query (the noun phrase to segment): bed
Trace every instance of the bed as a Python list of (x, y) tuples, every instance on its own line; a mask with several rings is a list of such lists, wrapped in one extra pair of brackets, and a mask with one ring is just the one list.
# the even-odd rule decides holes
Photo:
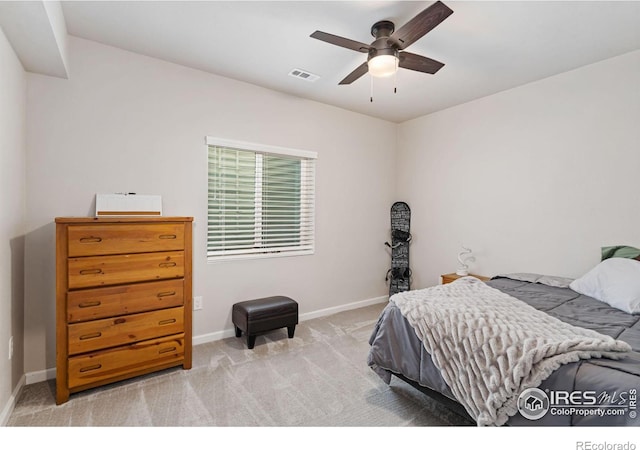
[[(512, 426), (638, 426), (636, 392), (640, 385), (640, 314), (626, 312), (603, 301), (572, 289), (572, 280), (535, 274), (508, 274), (495, 277), (485, 283), (471, 277), (464, 277), (452, 283), (393, 295), (382, 312), (369, 340), (368, 364), (388, 385), (393, 375), (426, 393), (446, 402), (479, 425)], [(476, 350), (454, 343), (456, 336), (443, 336), (440, 324), (451, 321), (454, 334), (466, 333), (483, 340), (479, 328), (487, 329), (486, 323), (474, 330), (467, 326), (456, 326), (468, 313), (448, 319), (443, 311), (454, 300), (471, 304), (478, 302), (479, 296), (487, 296), (489, 306), (498, 300), (510, 302), (509, 307), (528, 308), (535, 317), (533, 328), (535, 334), (549, 323), (579, 334), (572, 342), (588, 346), (556, 349), (524, 370), (517, 362), (511, 370), (505, 368), (506, 380), (486, 375), (508, 360), (509, 349), (497, 360), (479, 356), (494, 344), (480, 343)], [(409, 296), (420, 305), (433, 301), (434, 295), (441, 301), (435, 308), (431, 325), (416, 325), (416, 319), (407, 307)], [(487, 380), (487, 388), (479, 388), (466, 379), (467, 372), (479, 371)], [(519, 308), (516, 314), (509, 310), (504, 314), (516, 317), (515, 322), (532, 322)], [(528, 374), (538, 366), (545, 365), (534, 377)], [(442, 349), (433, 347), (442, 341), (447, 349), (443, 356)], [(484, 359), (489, 366), (477, 369)], [(486, 404), (491, 404), (489, 413), (483, 410)], [(458, 372), (449, 373), (457, 363)], [(546, 325), (538, 325), (535, 320), (542, 320)], [(560, 341), (559, 348), (569, 341)], [(639, 269), (640, 261), (634, 261)], [(487, 323), (497, 322), (490, 318)], [(594, 338), (599, 346), (594, 346)]]

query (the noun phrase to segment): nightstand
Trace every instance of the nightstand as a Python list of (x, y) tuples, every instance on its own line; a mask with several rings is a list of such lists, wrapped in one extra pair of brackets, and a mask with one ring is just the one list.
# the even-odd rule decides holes
[[(462, 277), (462, 276), (455, 273), (451, 273), (447, 274), (441, 275), (442, 280), (442, 284), (445, 284), (450, 283)], [(479, 279), (485, 282), (491, 279), (492, 278), (488, 277), (472, 274), (468, 275)]]

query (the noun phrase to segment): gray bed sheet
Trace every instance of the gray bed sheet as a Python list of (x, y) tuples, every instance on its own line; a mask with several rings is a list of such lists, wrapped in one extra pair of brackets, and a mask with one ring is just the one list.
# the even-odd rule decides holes
[[(497, 277), (490, 280), (487, 284), (527, 303), (534, 307), (570, 324), (599, 332), (624, 341), (631, 345), (633, 351), (621, 360), (599, 359), (584, 360), (564, 365), (554, 371), (538, 388), (547, 391), (596, 391), (600, 396), (603, 392), (615, 399), (615, 395), (626, 397), (625, 404), (629, 401), (629, 391), (640, 390), (640, 315), (631, 315), (567, 288), (503, 277)], [(454, 396), (411, 326), (393, 302), (389, 302), (381, 314), (369, 340), (370, 346), (368, 365), (389, 385), (392, 374), (400, 374), (422, 386), (438, 392), (455, 401)], [(528, 420), (518, 413), (509, 419), (506, 425), (517, 426), (640, 426), (640, 418), (633, 418), (628, 413), (620, 416), (604, 416), (576, 414), (554, 415), (548, 413), (538, 420)]]

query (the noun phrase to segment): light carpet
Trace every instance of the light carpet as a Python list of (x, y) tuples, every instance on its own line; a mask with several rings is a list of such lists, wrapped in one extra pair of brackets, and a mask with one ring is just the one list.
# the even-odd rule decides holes
[(55, 380), (25, 386), (7, 425), (14, 427), (166, 427), (187, 426), (210, 427), (388, 427), (411, 426), (469, 426), (474, 424), (394, 377), (388, 386), (367, 366), (368, 340), (379, 315), (385, 304), (378, 304), (302, 322), (297, 326), (294, 339), (288, 339), (286, 328), (258, 336), (253, 350), (247, 349), (245, 335), (194, 346), (192, 370), (175, 368), (71, 395), (67, 403), (57, 406), (55, 402)]

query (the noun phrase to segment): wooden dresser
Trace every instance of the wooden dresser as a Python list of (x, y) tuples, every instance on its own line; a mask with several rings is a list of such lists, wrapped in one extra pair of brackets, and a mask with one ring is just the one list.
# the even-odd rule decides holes
[(143, 218), (136, 217), (88, 218), (56, 218), (56, 404), (67, 402), (71, 393), (182, 364), (184, 369), (190, 369), (192, 362), (192, 217), (165, 217)]

